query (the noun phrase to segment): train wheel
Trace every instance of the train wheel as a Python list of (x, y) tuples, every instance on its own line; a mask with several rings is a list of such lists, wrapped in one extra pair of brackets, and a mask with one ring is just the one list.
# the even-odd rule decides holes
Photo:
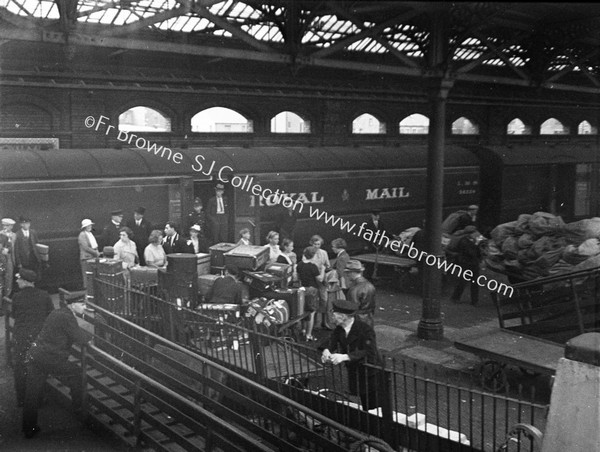
[(507, 377), (504, 369), (505, 365), (495, 361), (487, 360), (481, 366), (480, 371), (481, 383), (484, 389), (494, 392), (500, 392), (506, 388), (507, 384)]

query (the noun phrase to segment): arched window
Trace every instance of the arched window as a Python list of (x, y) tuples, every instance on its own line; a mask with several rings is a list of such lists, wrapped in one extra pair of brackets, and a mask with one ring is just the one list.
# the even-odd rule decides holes
[(552, 135), (559, 134), (563, 135), (569, 133), (568, 128), (565, 127), (561, 122), (554, 118), (551, 118), (542, 123), (540, 130), (540, 135)]
[(284, 111), (271, 118), (271, 133), (310, 133), (310, 121), (306, 121), (301, 117), (295, 113), (288, 111)]
[(423, 115), (419, 114), (412, 114), (403, 119), (399, 124), (399, 128), (400, 134), (428, 134), (429, 130), (429, 118)]
[(459, 135), (457, 134), (468, 135), (475, 135), (479, 134), (479, 127), (466, 117), (461, 117), (452, 123), (452, 134)]
[(130, 131), (163, 132), (171, 132), (171, 120), (158, 111), (148, 107), (142, 106), (136, 106), (119, 115), (119, 130)]
[(213, 107), (204, 110), (193, 116), (191, 120), (191, 128), (192, 132), (206, 132), (229, 133), (253, 133), (253, 122), (247, 119), (237, 112), (228, 108), (220, 107)]
[(507, 134), (512, 135), (531, 135), (531, 127), (524, 124), (519, 118), (516, 118), (507, 124)]
[(352, 124), (352, 134), (382, 134), (386, 133), (385, 123), (380, 122), (379, 120), (372, 115), (367, 113), (365, 113), (355, 118)]
[(596, 127), (592, 127), (590, 123), (588, 121), (584, 120), (578, 126), (578, 127), (577, 131), (578, 135), (589, 135), (587, 134), (596, 135), (597, 133), (597, 129)]

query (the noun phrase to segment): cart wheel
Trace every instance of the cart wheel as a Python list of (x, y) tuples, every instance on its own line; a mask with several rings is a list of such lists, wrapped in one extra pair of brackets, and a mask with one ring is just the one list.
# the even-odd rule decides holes
[(506, 372), (504, 371), (505, 365), (494, 361), (486, 361), (481, 365), (480, 372), (482, 385), (487, 391), (499, 392), (506, 388), (507, 382)]

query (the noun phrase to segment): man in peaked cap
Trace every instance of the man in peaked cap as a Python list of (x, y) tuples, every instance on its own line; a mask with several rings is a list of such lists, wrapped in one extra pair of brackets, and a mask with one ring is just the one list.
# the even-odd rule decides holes
[(363, 410), (369, 410), (381, 406), (382, 401), (377, 392), (379, 385), (378, 373), (376, 369), (367, 368), (362, 364), (367, 363), (375, 365), (382, 365), (382, 359), (377, 349), (376, 336), (373, 328), (359, 319), (355, 316), (358, 306), (350, 300), (334, 300), (333, 305), (333, 321), (336, 325), (328, 340), (319, 347), (322, 362), (327, 364), (338, 365), (344, 362), (348, 370), (349, 388), (351, 393), (360, 397)]
[(111, 221), (104, 227), (101, 235), (99, 238), (99, 249), (103, 249), (105, 247), (113, 247), (120, 238), (119, 231), (122, 226), (123, 216), (123, 211), (120, 209), (116, 209), (111, 212)]
[(133, 231), (133, 241), (135, 242), (140, 264), (140, 265), (145, 266), (144, 251), (149, 242), (148, 240), (152, 229), (150, 222), (145, 217), (146, 209), (143, 207), (139, 207), (134, 210), (133, 218), (126, 224)]
[(206, 214), (203, 208), (203, 204), (201, 198), (195, 197), (193, 205), (193, 211), (187, 215), (186, 227), (189, 231), (191, 227), (197, 224), (200, 228), (199, 236), (207, 239), (207, 232), (206, 228), (207, 222)]
[(2, 228), (0, 232), (0, 282), (2, 286), (1, 296), (10, 296), (13, 287), (14, 265), (14, 244), (16, 235), (13, 231), (13, 228), (16, 222), (10, 218), (4, 218), (1, 220)]
[(41, 276), (41, 258), (36, 246), (38, 242), (38, 233), (33, 229), (31, 229), (31, 218), (24, 216), (19, 217), (20, 229), (16, 232), (14, 250), (15, 265), (17, 272), (25, 268), (35, 271), (39, 279)]
[(213, 244), (228, 241), (229, 231), (229, 208), (227, 199), (224, 195), (225, 187), (221, 182), (215, 185), (215, 196), (209, 199), (207, 207), (207, 215)]
[(346, 265), (344, 270), (349, 286), (347, 297), (348, 300), (355, 303), (358, 309), (356, 315), (364, 322), (373, 328), (374, 326), (374, 321), (373, 317), (375, 312), (376, 303), (375, 296), (376, 291), (374, 286), (363, 276), (364, 267), (359, 260), (350, 259)]
[(26, 354), (37, 335), (40, 331), (47, 316), (55, 309), (49, 294), (45, 291), (35, 287), (38, 276), (34, 271), (24, 268), (17, 274), (17, 283), (20, 290), (14, 295), (11, 309), (14, 320), (13, 338), (15, 346), (14, 351), (14, 374), (16, 397), (18, 406), (23, 406), (25, 395), (25, 383), (26, 379), (25, 362)]

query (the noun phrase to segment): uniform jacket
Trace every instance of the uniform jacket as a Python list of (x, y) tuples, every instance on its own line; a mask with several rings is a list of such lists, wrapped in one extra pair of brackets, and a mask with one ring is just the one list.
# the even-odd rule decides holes
[[(206, 220), (206, 214), (203, 209), (202, 211), (198, 213), (195, 210), (187, 215), (186, 226), (186, 231), (190, 230), (191, 226), (196, 225), (200, 226), (201, 230), (199, 235), (203, 237), (207, 234), (206, 227), (207, 218)], [(215, 205), (215, 214), (216, 212), (216, 203)]]
[(46, 291), (33, 287), (25, 287), (14, 295), (12, 306), (12, 311), (14, 318), (14, 337), (17, 342), (27, 341), (32, 342), (41, 330), (45, 320), (50, 313), (55, 309), (50, 296)]
[(181, 253), (185, 253), (190, 252), (186, 242), (182, 239), (177, 232), (173, 237), (164, 236), (162, 245), (164, 250), (166, 254)]
[(45, 320), (42, 328), (30, 350), (32, 357), (43, 362), (56, 361), (67, 361), (71, 348), (74, 343), (83, 345), (89, 341), (89, 335), (79, 327), (74, 313), (66, 306), (51, 312)]
[[(38, 250), (35, 245), (38, 243), (38, 236), (36, 231), (32, 229), (29, 230), (29, 239), (26, 239), (23, 230), (21, 229), (16, 232), (14, 246), (14, 255), (15, 263), (18, 267), (23, 266), (27, 268), (35, 269), (41, 261)], [(31, 261), (32, 256), (35, 258), (36, 262)]]
[(121, 224), (117, 226), (112, 221), (104, 227), (101, 235), (98, 239), (98, 243), (101, 250), (106, 246), (112, 247), (120, 240), (119, 230), (125, 225)]
[(126, 225), (132, 230), (133, 234), (132, 240), (137, 244), (138, 254), (142, 253), (149, 242), (148, 241), (149, 236), (152, 230), (151, 224), (146, 218), (142, 218), (140, 226), (137, 227), (135, 219), (131, 219)]
[(359, 306), (357, 314), (374, 314), (376, 305), (375, 296), (376, 291), (374, 286), (367, 279), (361, 276), (352, 283), (348, 291), (347, 298), (348, 300), (353, 301)]
[(209, 291), (206, 298), (210, 303), (231, 304), (242, 304), (242, 286), (236, 279), (230, 276), (225, 276), (225, 277), (216, 279), (213, 285)]
[(99, 252), (97, 249), (93, 249), (91, 245), (90, 241), (85, 231), (82, 230), (79, 234), (78, 238), (78, 242), (80, 253), (80, 260), (85, 260), (92, 259), (98, 256)]

